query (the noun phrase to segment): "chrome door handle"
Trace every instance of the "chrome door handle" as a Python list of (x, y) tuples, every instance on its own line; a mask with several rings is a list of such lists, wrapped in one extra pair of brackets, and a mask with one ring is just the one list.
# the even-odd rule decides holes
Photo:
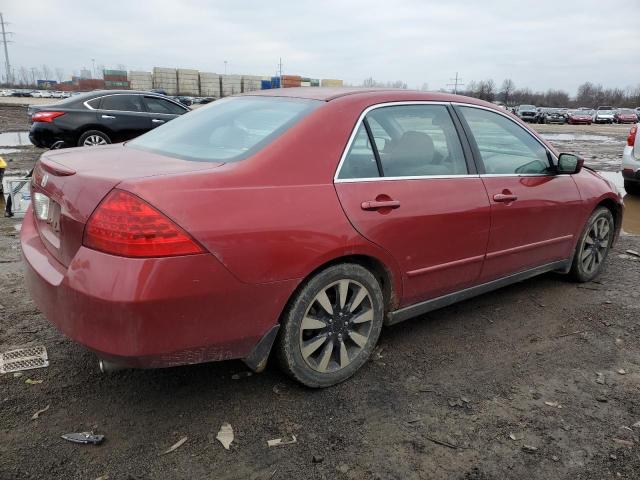
[(105, 114), (101, 115), (101, 118), (106, 119), (114, 119), (117, 117), (109, 115), (103, 115)]
[(510, 202), (516, 201), (518, 197), (516, 195), (510, 194), (496, 194), (493, 196), (493, 200), (497, 202), (509, 203)]
[(152, 119), (152, 122), (155, 123), (165, 123), (165, 121), (160, 119)]
[(390, 200), (386, 201), (368, 201), (362, 202), (361, 207), (364, 210), (376, 210), (380, 209), (387, 208), (395, 209), (400, 207), (400, 202), (396, 200)]

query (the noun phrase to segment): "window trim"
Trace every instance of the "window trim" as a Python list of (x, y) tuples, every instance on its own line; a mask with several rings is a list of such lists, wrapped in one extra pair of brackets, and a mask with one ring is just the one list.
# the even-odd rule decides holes
[[(148, 111), (146, 104), (144, 101), (144, 97), (147, 96), (163, 99), (175, 104), (179, 106), (184, 109), (184, 113), (188, 113), (190, 111), (185, 106), (167, 97), (151, 93), (148, 94), (144, 93), (130, 92), (132, 93), (119, 93), (107, 94), (101, 95), (87, 100), (82, 104), (88, 109), (94, 111), (120, 112), (125, 113), (154, 113)], [(106, 97), (115, 96), (121, 96), (123, 95), (130, 95), (143, 97), (142, 99), (142, 105), (144, 106), (145, 110), (141, 112), (122, 110), (111, 110), (99, 108), (94, 108), (87, 104), (89, 102), (100, 98), (100, 104), (102, 103), (102, 99)], [(160, 115), (170, 115), (168, 114), (157, 114)]]
[[(455, 111), (451, 109), (452, 102), (432, 101), (422, 100), (424, 101), (395, 101), (387, 102), (371, 105), (364, 109), (358, 118), (344, 149), (334, 175), (333, 179), (334, 183), (349, 183), (379, 181), (438, 179), (478, 178), (477, 167), (474, 161), (473, 151), (468, 143), (468, 134), (459, 120)], [(442, 105), (446, 107), (459, 140), (464, 159), (469, 173), (462, 175), (434, 175), (412, 176), (385, 176), (361, 178), (350, 178), (340, 179), (339, 175), (351, 146), (354, 141), (360, 126), (369, 112), (381, 108), (396, 106), (409, 106), (412, 105)], [(377, 147), (372, 142), (372, 148), (376, 155)]]
[(546, 173), (529, 173), (525, 174), (521, 173), (487, 174), (485, 167), (474, 136), (463, 114), (455, 107), (469, 107), (492, 112), (505, 118), (521, 129), (543, 147), (546, 153), (551, 169), (556, 168), (558, 160), (554, 153), (550, 150), (544, 142), (525, 127), (505, 113), (488, 107), (458, 102), (451, 102), (452, 105), (464, 129), (474, 157), (475, 163), (481, 171), (479, 171), (480, 177), (492, 178), (493, 177), (542, 177), (559, 176), (559, 174), (554, 172)]

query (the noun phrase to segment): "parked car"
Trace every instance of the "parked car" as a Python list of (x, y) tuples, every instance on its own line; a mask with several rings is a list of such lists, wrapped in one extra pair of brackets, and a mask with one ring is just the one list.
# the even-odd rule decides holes
[(422, 92), (349, 89), (293, 88), (275, 92), (268, 90), (219, 100), (124, 144), (44, 153), (35, 167), (31, 188), (34, 209), (27, 212), (20, 234), (28, 288), (43, 314), (67, 335), (96, 352), (105, 370), (121, 367), (158, 367), (239, 358), (256, 371), (264, 369), (272, 346), (286, 373), (309, 387), (331, 386), (352, 376), (370, 357), (383, 327), (551, 270), (566, 273), (581, 282), (593, 280), (600, 272), (622, 224), (622, 201), (613, 184), (584, 166), (578, 156), (558, 152), (522, 122), (488, 102), (454, 95)]
[(517, 116), (524, 121), (529, 122), (536, 122), (538, 115), (535, 105), (519, 105), (516, 111)]
[(638, 128), (639, 124), (635, 124), (631, 129), (627, 138), (627, 144), (624, 149), (622, 163), (622, 174), (624, 181), (624, 186), (627, 193), (633, 195), (640, 195), (640, 128)]
[(625, 123), (637, 123), (638, 119), (637, 115), (635, 111), (631, 109), (618, 109), (614, 114), (614, 123), (624, 124)]
[(636, 107), (638, 108), (635, 108), (635, 110), (638, 120), (639, 123), (640, 121), (640, 107)]
[(0, 96), (6, 97), (7, 96), (12, 96), (14, 92), (15, 91), (7, 89), (3, 89), (1, 90), (0, 91)]
[(596, 124), (601, 123), (613, 123), (614, 119), (614, 111), (613, 107), (609, 106), (599, 106), (593, 113), (592, 121)]
[(120, 142), (132, 139), (189, 111), (186, 107), (175, 101), (163, 96), (146, 92), (107, 90), (100, 90), (74, 96), (55, 104), (30, 106), (28, 110), (32, 123), (29, 136), (32, 143), (41, 148), (58, 148), (80, 146), (94, 146)]
[(584, 124), (591, 125), (592, 123), (592, 115), (590, 111), (580, 110), (573, 110), (568, 113), (567, 122), (572, 125), (580, 124)]
[(562, 124), (566, 123), (567, 119), (565, 113), (562, 109), (554, 108), (547, 108), (542, 115), (541, 121), (538, 123), (551, 123)]
[(194, 102), (193, 103), (193, 98), (188, 96), (178, 96), (173, 98), (180, 103), (185, 106), (191, 106)]

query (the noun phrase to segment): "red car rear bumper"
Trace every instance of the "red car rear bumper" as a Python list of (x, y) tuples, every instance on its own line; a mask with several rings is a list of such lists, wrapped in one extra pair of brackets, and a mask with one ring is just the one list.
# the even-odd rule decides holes
[(161, 367), (247, 357), (258, 342), (275, 324), (297, 282), (293, 280), (256, 285), (239, 282), (212, 254), (160, 258), (138, 259), (118, 257), (81, 247), (67, 268), (50, 255), (39, 237), (31, 211), (24, 218), (21, 236), (27, 283), (34, 300), (45, 316), (67, 336), (97, 353), (102, 358), (125, 366), (138, 367)]

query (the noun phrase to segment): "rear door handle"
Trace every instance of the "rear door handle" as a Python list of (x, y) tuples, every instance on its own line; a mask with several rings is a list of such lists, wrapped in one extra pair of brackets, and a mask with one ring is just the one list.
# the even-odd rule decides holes
[(163, 123), (166, 121), (159, 119), (152, 119), (152, 122), (155, 123)]
[(117, 117), (109, 115), (104, 115), (104, 113), (101, 117), (101, 118), (106, 119), (114, 119)]
[(517, 195), (501, 193), (499, 194), (495, 194), (492, 199), (496, 202), (509, 203), (517, 200)]
[(386, 208), (396, 209), (400, 207), (400, 202), (397, 200), (388, 200), (386, 201), (368, 201), (362, 202), (361, 207), (364, 210), (376, 210)]

